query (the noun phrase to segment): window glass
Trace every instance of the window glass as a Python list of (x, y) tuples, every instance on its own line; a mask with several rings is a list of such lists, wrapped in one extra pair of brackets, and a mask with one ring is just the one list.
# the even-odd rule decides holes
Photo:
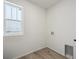
[(22, 11), (21, 7), (15, 4), (9, 2), (5, 2), (4, 15), (5, 15), (4, 22), (4, 35), (11, 34), (10, 36), (11, 36), (13, 32), (13, 36), (15, 32), (15, 36), (16, 34), (19, 35), (19, 34), (16, 33), (22, 33), (22, 28), (23, 30), (22, 25)]
[(6, 31), (7, 32), (20, 32), (22, 28), (21, 26), (21, 22), (18, 22), (9, 20), (7, 21), (6, 22), (6, 29), (5, 27)]
[(21, 8), (17, 8), (17, 20), (21, 21), (22, 17), (21, 13), (22, 14)]
[(5, 4), (5, 18), (7, 19), (11, 19), (11, 6), (9, 4)]
[(16, 18), (17, 12), (16, 14), (17, 11), (16, 10), (17, 8), (13, 6), (12, 7), (12, 20), (17, 20)]

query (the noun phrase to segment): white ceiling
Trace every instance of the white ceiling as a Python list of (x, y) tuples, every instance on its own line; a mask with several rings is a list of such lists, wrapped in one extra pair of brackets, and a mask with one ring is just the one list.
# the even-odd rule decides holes
[(27, 0), (38, 5), (44, 8), (47, 8), (56, 3), (60, 1), (61, 0)]

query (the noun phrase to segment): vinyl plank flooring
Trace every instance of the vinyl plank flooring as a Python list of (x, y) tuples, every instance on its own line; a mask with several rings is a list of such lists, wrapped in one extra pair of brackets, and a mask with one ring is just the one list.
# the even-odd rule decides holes
[(63, 56), (52, 50), (48, 48), (45, 48), (40, 50), (27, 55), (20, 58), (17, 59), (68, 59)]

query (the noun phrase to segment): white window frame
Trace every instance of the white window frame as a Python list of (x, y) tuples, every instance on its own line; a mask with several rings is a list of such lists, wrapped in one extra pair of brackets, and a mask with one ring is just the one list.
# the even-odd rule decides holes
[[(9, 4), (19, 8), (21, 9), (21, 12), (22, 14), (21, 14), (22, 16), (21, 16), (21, 28), (22, 28), (22, 31), (21, 32), (9, 32), (8, 34), (5, 30), (5, 26), (6, 26), (5, 20), (6, 21), (5, 16), (4, 16), (4, 36), (18, 36), (18, 35), (23, 35), (24, 34), (24, 29), (23, 29), (24, 28), (24, 25), (23, 24), (25, 23), (23, 22), (23, 7), (19, 5), (6, 1), (5, 1), (4, 4)], [(5, 15), (5, 12), (4, 12), (4, 15)], [(5, 8), (5, 7), (4, 7)], [(4, 9), (5, 10), (5, 9)]]

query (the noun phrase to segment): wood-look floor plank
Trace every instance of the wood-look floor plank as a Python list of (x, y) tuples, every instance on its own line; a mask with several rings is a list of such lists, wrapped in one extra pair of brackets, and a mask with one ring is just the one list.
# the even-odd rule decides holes
[(48, 48), (43, 48), (45, 49), (42, 49), (38, 51), (32, 53), (28, 55), (24, 56), (20, 58), (17, 59), (67, 59), (65, 57), (59, 54), (52, 50)]

